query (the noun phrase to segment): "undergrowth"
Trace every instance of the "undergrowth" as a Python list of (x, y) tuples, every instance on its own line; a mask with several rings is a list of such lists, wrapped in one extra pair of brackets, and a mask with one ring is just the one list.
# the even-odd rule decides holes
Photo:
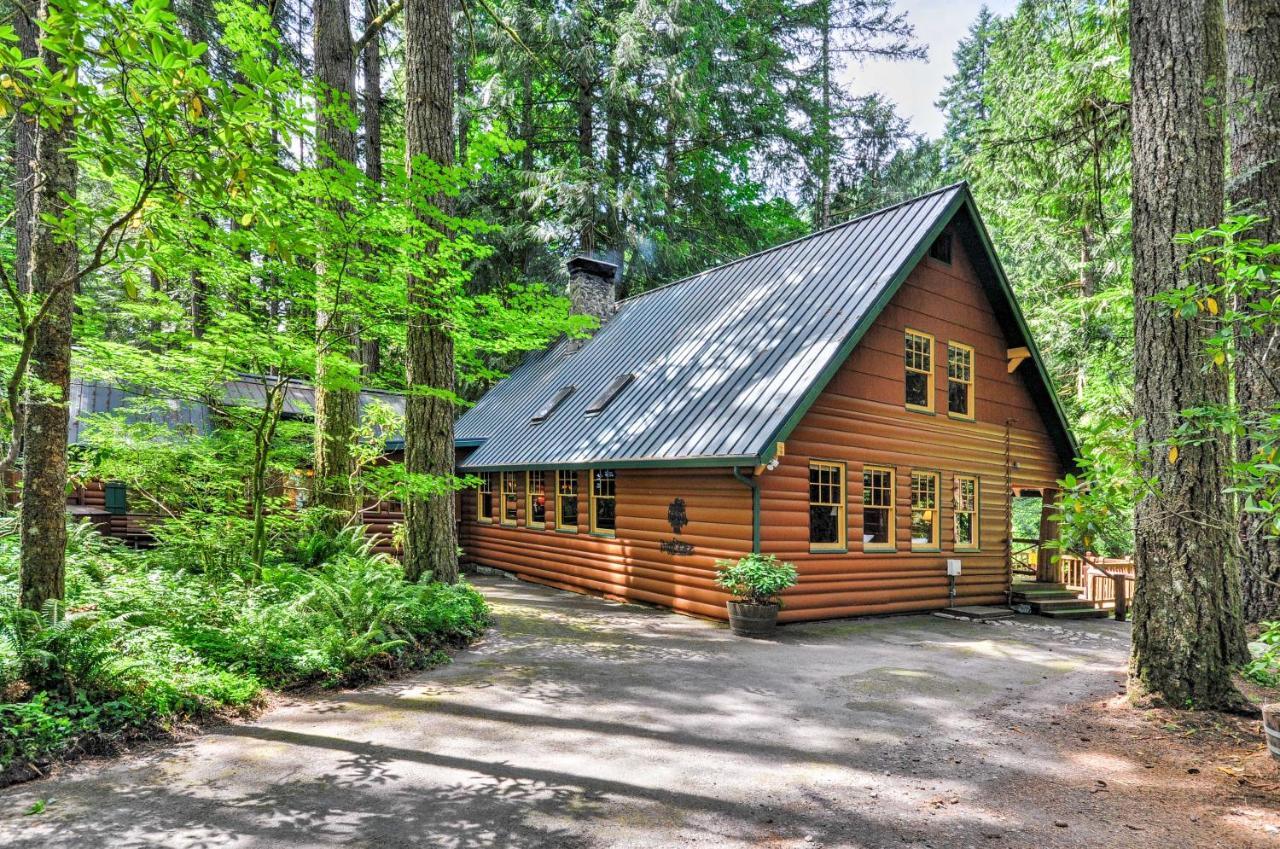
[(398, 563), (370, 551), (359, 528), (319, 543), (300, 521), (302, 538), (282, 538), (273, 560), (258, 573), (241, 557), (192, 557), (192, 540), (174, 529), (151, 551), (132, 551), (82, 525), (72, 527), (67, 551), (67, 600), (38, 613), (17, 608), (18, 538), (11, 524), (0, 524), (0, 778), (61, 757), (108, 748), (121, 738), (161, 732), (224, 713), (249, 711), (261, 701), (264, 689), (357, 684), (401, 669), (441, 662), (443, 647), (463, 644), (478, 636), (489, 621), (484, 599), (468, 584), (406, 583)]

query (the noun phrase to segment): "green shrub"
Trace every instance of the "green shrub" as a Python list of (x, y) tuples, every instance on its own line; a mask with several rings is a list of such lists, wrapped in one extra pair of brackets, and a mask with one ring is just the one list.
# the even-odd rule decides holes
[(778, 561), (775, 555), (752, 553), (736, 561), (716, 560), (717, 572), (716, 583), (742, 601), (758, 604), (774, 603), (781, 592), (796, 584), (798, 577), (795, 566), (791, 563)]
[(1255, 641), (1266, 646), (1265, 650), (1257, 654), (1242, 668), (1245, 677), (1261, 685), (1269, 687), (1280, 687), (1280, 621), (1261, 622), (1262, 632)]

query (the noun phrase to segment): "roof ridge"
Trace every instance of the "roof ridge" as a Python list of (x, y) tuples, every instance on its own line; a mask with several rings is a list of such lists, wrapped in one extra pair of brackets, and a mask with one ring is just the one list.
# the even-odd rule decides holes
[(859, 222), (923, 200), (932, 196), (962, 187), (968, 189), (968, 180), (961, 180), (919, 195), (871, 211), (842, 222), (803, 235), (734, 259), (719, 265), (709, 267), (689, 276), (675, 280), (622, 299), (617, 302), (618, 307), (624, 304), (663, 290), (691, 281), (711, 272), (726, 268), (799, 243), (852, 225)]

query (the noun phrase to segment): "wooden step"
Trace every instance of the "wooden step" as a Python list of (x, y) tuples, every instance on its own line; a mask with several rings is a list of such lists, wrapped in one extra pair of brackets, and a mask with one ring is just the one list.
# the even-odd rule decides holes
[(1099, 619), (1108, 617), (1111, 612), (1091, 606), (1077, 606), (1069, 608), (1060, 608), (1040, 611), (1040, 614), (1053, 619), (1081, 620), (1086, 619)]

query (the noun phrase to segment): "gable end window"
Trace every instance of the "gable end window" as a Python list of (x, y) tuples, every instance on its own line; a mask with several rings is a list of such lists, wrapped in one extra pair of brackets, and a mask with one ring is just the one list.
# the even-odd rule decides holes
[(540, 470), (526, 472), (526, 526), (532, 528), (545, 528), (547, 511), (546, 472)]
[(911, 538), (912, 550), (921, 551), (939, 551), (939, 514), (938, 499), (939, 475), (935, 472), (913, 472), (911, 482)]
[(931, 245), (928, 253), (929, 257), (935, 260), (949, 265), (952, 261), (952, 237), (950, 232), (942, 232)]
[(518, 511), (518, 486), (515, 472), (501, 472), (502, 504), (501, 523), (504, 525), (513, 526), (517, 525)]
[(933, 364), (934, 338), (928, 334), (908, 329), (905, 333), (905, 352), (904, 356), (905, 372), (905, 404), (908, 409), (933, 412), (934, 385)]
[(978, 477), (970, 475), (955, 475), (954, 480), (954, 546), (957, 551), (977, 551), (979, 547), (979, 492)]
[(578, 472), (571, 470), (558, 470), (557, 475), (556, 506), (557, 530), (569, 533), (576, 533), (578, 529)]
[(895, 519), (894, 515), (895, 475), (893, 469), (887, 467), (865, 466), (863, 472), (863, 550), (869, 552), (895, 550)]
[(812, 460), (809, 467), (809, 535), (811, 552), (845, 551), (846, 546), (845, 464), (840, 462)]
[(616, 471), (598, 469), (592, 471), (591, 512), (591, 533), (601, 535), (614, 536), (616, 532)]
[(495, 473), (491, 472), (480, 472), (479, 477), (481, 482), (477, 490), (477, 512), (476, 517), (478, 521), (489, 523), (494, 522), (496, 510)]
[(970, 346), (953, 341), (948, 343), (948, 412), (951, 416), (968, 419), (974, 418), (974, 349)]

